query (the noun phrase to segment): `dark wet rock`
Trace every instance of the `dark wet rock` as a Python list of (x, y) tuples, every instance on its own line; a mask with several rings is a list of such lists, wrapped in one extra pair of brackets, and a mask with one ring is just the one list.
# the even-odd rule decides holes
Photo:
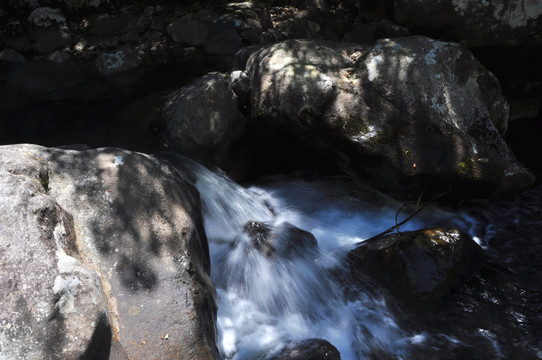
[(230, 55), (234, 54), (237, 50), (243, 47), (240, 36), (236, 30), (232, 29), (228, 29), (211, 36), (209, 38), (206, 42), (203, 48), (205, 52), (209, 54), (224, 55)]
[(277, 227), (273, 227), (269, 224), (253, 221), (245, 223), (244, 233), (248, 235), (251, 241), (251, 245), (257, 250), (267, 256), (276, 256), (288, 258), (303, 257), (314, 253), (318, 246), (317, 240), (312, 233), (301, 229), (287, 222), (280, 223)]
[(31, 153), (32, 147), (2, 147), (0, 154), (0, 210), (1, 214), (0, 239), (0, 304), (0, 345), (2, 356), (8, 359), (76, 359), (108, 357), (111, 340), (111, 332), (108, 308), (99, 274), (85, 264), (79, 251), (73, 217), (48, 193), (50, 188), (48, 167)]
[(542, 44), (542, 3), (537, 1), (511, 0), (484, 1), (470, 0), (459, 1), (455, 0), (418, 1), (394, 0), (394, 6), (395, 18), (397, 22), (419, 32), (434, 34), (456, 41), (462, 41), (468, 46), (509, 45), (538, 45)]
[(233, 71), (238, 70), (245, 70), (248, 61), (251, 55), (264, 47), (265, 46), (259, 45), (253, 45), (251, 46), (247, 46), (240, 49), (235, 53), (232, 59), (231, 64), (231, 68)]
[(71, 45), (71, 34), (68, 28), (66, 19), (60, 9), (55, 9), (48, 7), (34, 9), (28, 18), (28, 21), (31, 25), (29, 29), (30, 36), (33, 41), (33, 46), (35, 50), (41, 53), (49, 53), (57, 49)]
[(101, 53), (96, 59), (95, 64), (98, 70), (104, 75), (109, 75), (121, 72), (139, 67), (141, 63), (141, 59), (139, 56), (137, 51), (129, 47), (125, 46), (114, 51)]
[(115, 35), (120, 36), (132, 32), (140, 34), (144, 33), (150, 26), (156, 9), (152, 7), (148, 7), (144, 9), (139, 9), (136, 7), (126, 7), (113, 14), (101, 14), (92, 22), (91, 29), (94, 34), (103, 37)]
[(485, 258), (483, 250), (467, 235), (458, 230), (452, 229), (427, 229), (423, 230), (388, 235), (365, 242), (349, 253), (347, 259), (353, 277), (359, 281), (363, 282), (363, 276), (368, 276), (373, 279), (395, 296), (408, 309), (421, 311), (429, 309), (434, 309), (462, 285), (483, 265)]
[(240, 112), (236, 96), (229, 85), (229, 76), (218, 73), (211, 73), (200, 78), (176, 92), (168, 99), (163, 109), (163, 115), (165, 123), (165, 135), (172, 150), (183, 155), (210, 162), (226, 170), (231, 170), (230, 160), (238, 149), (239, 142), (244, 134), (246, 123), (246, 117)]
[(230, 3), (219, 9), (207, 9), (185, 15), (177, 19), (167, 26), (167, 32), (174, 41), (193, 46), (203, 46), (206, 52), (211, 54), (232, 55), (243, 46), (242, 40), (246, 44), (259, 42), (259, 35), (266, 29), (270, 27), (271, 23), (267, 10), (264, 6), (250, 2)]
[(252, 117), (266, 133), (272, 134), (268, 127), (286, 129), (289, 136), (319, 152), (348, 173), (368, 179), (369, 183), (398, 198), (417, 198), (431, 178), (431, 187), (425, 195), (432, 196), (451, 188), (458, 197), (487, 197), (522, 190), (533, 183), (533, 176), (513, 156), (502, 137), (507, 127), (509, 106), (501, 93), (498, 80), (476, 60), (469, 50), (457, 44), (441, 42), (423, 37), (411, 37), (379, 40), (374, 46), (341, 43), (292, 40), (266, 47), (251, 55), (246, 70), (251, 79)]
[(200, 46), (205, 43), (209, 35), (210, 29), (210, 25), (203, 21), (199, 21), (194, 15), (190, 14), (182, 17), (176, 20), (172, 23), (168, 25), (167, 30), (168, 33), (174, 41), (194, 46)]
[(96, 19), (91, 25), (91, 29), (94, 34), (100, 37), (108, 36), (113, 34), (116, 35), (120, 35), (122, 31), (128, 24), (130, 20), (130, 15), (120, 15), (100, 14)]
[(26, 62), (26, 58), (20, 53), (17, 51), (13, 49), (3, 49), (0, 53), (0, 61), (3, 61), (13, 63), (17, 63), (21, 64)]
[(154, 7), (148, 7), (141, 11), (135, 11), (131, 16), (128, 22), (121, 31), (121, 32), (125, 34), (131, 32), (135, 32), (139, 34), (143, 33), (150, 27), (155, 11)]
[(367, 44), (371, 44), (378, 39), (402, 37), (410, 35), (410, 31), (405, 27), (400, 26), (388, 20), (382, 20), (376, 22), (359, 24), (354, 27), (351, 32), (346, 34), (343, 40), (346, 42), (351, 42)]
[(238, 98), (239, 106), (242, 108), (246, 108), (246, 105), (248, 105), (250, 92), (250, 80), (245, 72), (238, 70), (231, 72), (230, 77), (230, 85), (233, 91)]
[(329, 342), (323, 339), (313, 338), (315, 339), (307, 339), (294, 342), (285, 347), (276, 354), (274, 354), (266, 358), (266, 360), (340, 360), (341, 358), (339, 351)]
[(24, 52), (32, 49), (32, 44), (28, 35), (25, 28), (21, 22), (15, 20), (9, 21), (5, 18), (6, 24), (0, 28), (0, 40), (8, 47), (12, 48), (17, 51)]
[(71, 58), (71, 55), (69, 53), (62, 51), (56, 51), (46, 57), (49, 61), (59, 64), (63, 63), (67, 61)]
[[(198, 195), (167, 163), (147, 155), (113, 148), (89, 150), (54, 149), (31, 145), (3, 146), (0, 153), (3, 182), (15, 178), (10, 187), (2, 186), (2, 204), (11, 204), (9, 221), (0, 231), (3, 239), (20, 238), (21, 226), (29, 228), (22, 240), (26, 250), (15, 256), (24, 256), (25, 260), (14, 261), (17, 257), (2, 260), (2, 264), (13, 264), (9, 271), (30, 286), (35, 297), (51, 298), (51, 308), (57, 301), (60, 312), (49, 311), (45, 302), (35, 304), (20, 298), (2, 298), (2, 307), (17, 306), (12, 310), (25, 309), (24, 316), (2, 311), (2, 316), (18, 316), (8, 324), (28, 324), (15, 334), (21, 339), (2, 346), (16, 354), (36, 340), (30, 336), (40, 333), (42, 323), (50, 322), (54, 325), (46, 330), (73, 338), (74, 355), (79, 353), (84, 355), (69, 357), (58, 354), (58, 358), (108, 358), (107, 354), (87, 352), (83, 339), (106, 339), (110, 344), (100, 343), (98, 350), (112, 354), (113, 358), (208, 359), (219, 358), (215, 343), (215, 321), (216, 311), (214, 289), (209, 277), (209, 254), (202, 222)], [(92, 330), (104, 322), (84, 317), (85, 307), (77, 303), (79, 295), (84, 299), (94, 283), (102, 288), (99, 293), (106, 300), (109, 313), (104, 320), (109, 326), (94, 335)], [(38, 338), (40, 349), (63, 351), (63, 338)], [(17, 294), (17, 283), (2, 275), (2, 283), (10, 287), (10, 293)], [(2, 256), (14, 248), (9, 242), (2, 246)], [(95, 300), (89, 308), (97, 313), (102, 307)], [(72, 318), (63, 315), (63, 306), (73, 310)], [(12, 358), (55, 358), (50, 356), (25, 357), (16, 356)], [(32, 317), (44, 315), (40, 324)], [(30, 258), (36, 266), (27, 266)], [(45, 245), (57, 243), (57, 250), (53, 247)], [(68, 260), (69, 264), (62, 268), (62, 262)], [(100, 273), (99, 278), (89, 267)], [(25, 184), (19, 181), (28, 178)]]

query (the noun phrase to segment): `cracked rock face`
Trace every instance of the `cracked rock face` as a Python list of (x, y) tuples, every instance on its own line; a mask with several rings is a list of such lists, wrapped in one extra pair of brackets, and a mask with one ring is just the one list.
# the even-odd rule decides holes
[(0, 221), (2, 225), (0, 229), (0, 288), (2, 308), (0, 315), (0, 346), (3, 356), (14, 359), (50, 359), (54, 358), (77, 359), (87, 356), (103, 357), (109, 350), (111, 339), (108, 309), (99, 274), (84, 265), (77, 249), (73, 218), (48, 193), (47, 167), (26, 150), (14, 151), (3, 148), (0, 164)]
[(11, 358), (40, 359), (59, 358), (74, 359), (118, 358), (205, 359), (217, 358), (214, 323), (216, 307), (213, 287), (208, 277), (209, 269), (208, 248), (201, 224), (198, 196), (167, 163), (146, 155), (118, 149), (76, 150), (51, 149), (30, 145), (2, 146), (0, 160), (0, 206), (3, 226), (0, 230), (0, 245), (2, 309), (0, 313), (0, 348)]

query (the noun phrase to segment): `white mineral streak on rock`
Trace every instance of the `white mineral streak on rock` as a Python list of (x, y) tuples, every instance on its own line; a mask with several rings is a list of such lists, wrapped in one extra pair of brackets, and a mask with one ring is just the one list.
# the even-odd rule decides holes
[(366, 62), (366, 66), (368, 71), (368, 77), (369, 81), (372, 81), (376, 79), (379, 75), (379, 73), (378, 66), (383, 63), (384, 59), (379, 55), (375, 56), (373, 56), (368, 59), (368, 62)]

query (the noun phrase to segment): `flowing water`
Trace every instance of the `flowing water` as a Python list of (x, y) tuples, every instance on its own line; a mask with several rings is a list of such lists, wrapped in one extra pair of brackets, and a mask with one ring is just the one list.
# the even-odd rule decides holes
[[(453, 358), (475, 353), (467, 349), (478, 348), (490, 358), (507, 358), (503, 354), (507, 348), (499, 343), (496, 332), (488, 326), (462, 326), (464, 309), (456, 306), (442, 311), (432, 318), (420, 316), (421, 324), (396, 311), (392, 300), (381, 291), (370, 287), (355, 292), (346, 280), (345, 256), (356, 244), (392, 226), (401, 204), (368, 188), (362, 188), (341, 177), (329, 178), (313, 175), (270, 178), (256, 186), (242, 187), (218, 172), (213, 172), (196, 163), (190, 163), (190, 171), (196, 187), (202, 195), (205, 225), (212, 259), (212, 278), (218, 293), (218, 317), (219, 349), (225, 359), (264, 359), (273, 355), (292, 342), (312, 338), (326, 339), (340, 351), (342, 359), (370, 359)], [(428, 227), (456, 227), (468, 233), (486, 250), (495, 227), (478, 219), (476, 207), (445, 209), (431, 205), (400, 229), (412, 230)], [(252, 236), (247, 224), (258, 224), (259, 228), (271, 229), (276, 235), (273, 251), (268, 251)], [(294, 227), (310, 232), (317, 239), (317, 246), (286, 245)], [(457, 326), (442, 326), (437, 317), (451, 321), (458, 321)], [(542, 353), (536, 346), (536, 339), (530, 353), (542, 359)], [(484, 306), (482, 298), (477, 305)], [(502, 294), (492, 295), (502, 298)]]

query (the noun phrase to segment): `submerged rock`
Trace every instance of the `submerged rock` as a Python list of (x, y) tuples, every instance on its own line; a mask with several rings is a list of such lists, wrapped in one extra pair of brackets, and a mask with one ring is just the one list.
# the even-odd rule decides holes
[(521, 190), (533, 183), (533, 175), (516, 161), (502, 137), (507, 127), (509, 108), (495, 77), (481, 66), (468, 49), (457, 44), (437, 41), (424, 37), (410, 37), (379, 40), (374, 46), (300, 40), (291, 40), (266, 47), (251, 55), (247, 65), (247, 72), (251, 80), (252, 118), (255, 136), (272, 146), (282, 137), (311, 149), (324, 159), (339, 165), (346, 173), (365, 178), (372, 185), (398, 198), (417, 198), (423, 190), (428, 197), (452, 188), (455, 196), (462, 198), (495, 196)]
[(479, 269), (484, 263), (484, 252), (469, 236), (455, 229), (425, 229), (425, 230), (397, 233), (367, 241), (363, 243), (347, 255), (347, 261), (354, 278), (361, 282), (364, 276), (368, 276), (376, 281), (399, 299), (404, 306), (412, 310), (435, 309), (444, 299), (455, 291)]
[(252, 247), (267, 256), (277, 256), (287, 258), (303, 257), (313, 253), (317, 250), (318, 246), (317, 240), (312, 233), (301, 229), (287, 222), (280, 223), (278, 226), (274, 227), (268, 224), (254, 221), (249, 221), (245, 226), (243, 231), (250, 237)]
[[(2, 294), (10, 294), (1, 300), (3, 323), (18, 325), (0, 328), (0, 345), (14, 358), (106, 358), (111, 350), (115, 358), (218, 359), (218, 351), (215, 344), (215, 325), (216, 309), (214, 288), (209, 278), (210, 262), (206, 238), (203, 229), (198, 195), (167, 162), (142, 154), (114, 148), (87, 150), (56, 149), (30, 145), (1, 146), (0, 159), (2, 186), (0, 204), (4, 214), (0, 230)], [(19, 238), (20, 248), (12, 244), (13, 238)], [(27, 353), (30, 344), (36, 347), (35, 353)]]
[(341, 358), (339, 351), (332, 344), (325, 340), (316, 338), (312, 339), (307, 339), (294, 342), (281, 349), (278, 353), (266, 358), (266, 360), (340, 360)]

